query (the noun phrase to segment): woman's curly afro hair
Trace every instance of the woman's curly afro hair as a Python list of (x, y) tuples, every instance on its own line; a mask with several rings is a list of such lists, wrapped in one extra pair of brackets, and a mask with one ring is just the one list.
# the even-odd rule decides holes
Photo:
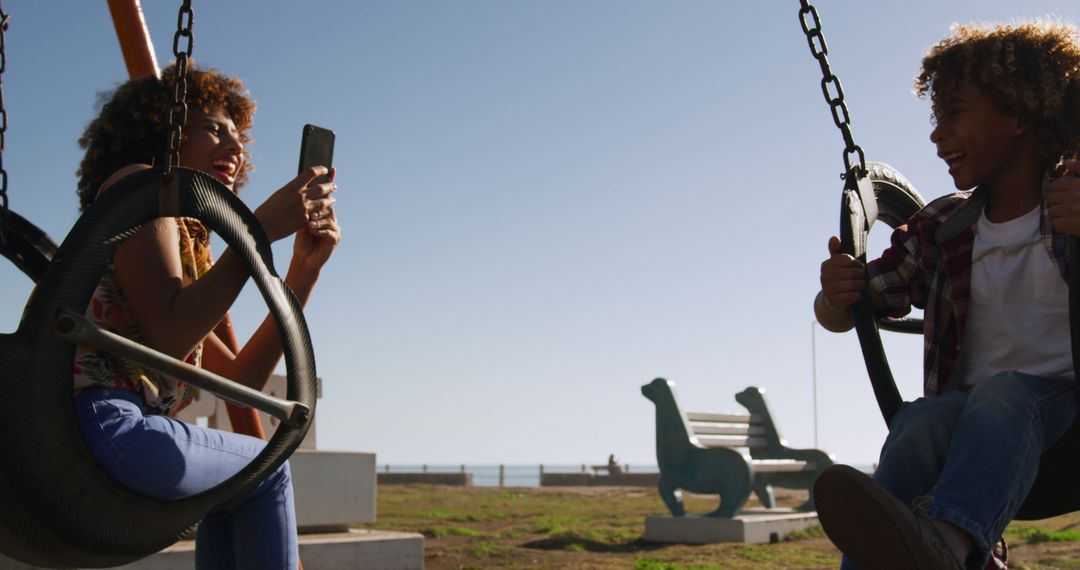
[(1033, 129), (1040, 160), (1048, 167), (1065, 157), (1080, 150), (1080, 45), (1076, 28), (1060, 22), (1035, 21), (1020, 24), (985, 27), (954, 25), (951, 35), (932, 48), (923, 60), (921, 70), (915, 82), (915, 93), (921, 97), (929, 95), (936, 115), (947, 101), (956, 82), (963, 82), (974, 86), (991, 97), (1007, 112), (1018, 117)]
[[(89, 123), (78, 143), (86, 151), (77, 173), (80, 208), (85, 209), (95, 198), (102, 183), (114, 172), (125, 166), (138, 163), (153, 164), (162, 160), (168, 144), (168, 118), (175, 87), (175, 64), (162, 70), (160, 78), (149, 77), (129, 81), (99, 96), (100, 113)], [(188, 66), (186, 99), (189, 115), (196, 110), (206, 113), (213, 107), (220, 108), (232, 119), (240, 133), (240, 141), (247, 146), (255, 108), (255, 104), (240, 81), (212, 69), (198, 69), (192, 61)], [(236, 189), (246, 182), (250, 164), (246, 159), (243, 168), (237, 175)], [(250, 158), (249, 152), (244, 150), (245, 158)]]

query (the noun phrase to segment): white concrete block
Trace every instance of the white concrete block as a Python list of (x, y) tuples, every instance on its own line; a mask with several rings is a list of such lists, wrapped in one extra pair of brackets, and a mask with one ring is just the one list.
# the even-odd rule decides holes
[(653, 542), (702, 544), (722, 542), (765, 543), (778, 542), (791, 532), (808, 528), (818, 524), (817, 512), (802, 512), (789, 509), (748, 509), (731, 519), (693, 515), (683, 517), (663, 516), (651, 516), (646, 518), (645, 533), (645, 540)]
[(375, 453), (313, 451), (298, 450), (289, 460), (293, 483), (298, 526), (302, 532), (313, 531), (344, 530), (353, 525), (374, 522), (376, 515), (376, 476)]

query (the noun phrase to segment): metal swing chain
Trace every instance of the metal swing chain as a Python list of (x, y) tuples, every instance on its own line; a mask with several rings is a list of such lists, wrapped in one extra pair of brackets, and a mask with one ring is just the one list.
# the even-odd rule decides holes
[(0, 240), (3, 240), (3, 224), (7, 217), (9, 209), (8, 188), (8, 175), (3, 166), (3, 153), (5, 146), (5, 138), (7, 127), (7, 113), (4, 104), (2, 81), (2, 75), (6, 68), (5, 37), (9, 22), (9, 16), (0, 6)]
[[(188, 111), (187, 98), (187, 73), (188, 61), (192, 53), (193, 45), (193, 37), (192, 28), (194, 16), (191, 6), (191, 0), (184, 0), (178, 12), (177, 29), (173, 41), (173, 53), (175, 57), (176, 78), (172, 104), (169, 113), (169, 142), (165, 164), (165, 176), (172, 175), (172, 169), (179, 166), (180, 154), (180, 146), (182, 142), (182, 130), (187, 121)], [(181, 51), (180, 44), (182, 37), (186, 43), (185, 48)]]
[[(828, 49), (821, 28), (821, 23), (816, 8), (806, 0), (800, 0), (801, 7), (799, 12), (801, 25), (806, 36), (812, 55), (819, 63), (822, 73), (821, 88), (826, 101), (830, 107), (835, 124), (841, 131), (845, 145), (843, 157), (845, 168), (845, 175), (853, 170), (852, 155), (858, 155), (858, 177), (864, 177), (867, 173), (865, 156), (861, 147), (855, 143), (850, 126), (850, 116), (844, 98), (843, 90), (839, 80), (832, 72), (827, 57)], [(809, 14), (811, 22), (806, 21)]]

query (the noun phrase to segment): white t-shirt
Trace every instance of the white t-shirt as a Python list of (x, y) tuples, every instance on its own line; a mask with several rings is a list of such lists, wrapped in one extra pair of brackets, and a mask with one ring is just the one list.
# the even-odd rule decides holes
[(1073, 377), (1068, 304), (1068, 287), (1043, 244), (1039, 223), (1040, 211), (1039, 207), (1020, 217), (1000, 224), (990, 223), (983, 211), (977, 223), (973, 246), (969, 305), (964, 338), (959, 358), (963, 386), (970, 387), (995, 374), (1007, 371), (1016, 371), (1042, 376)]

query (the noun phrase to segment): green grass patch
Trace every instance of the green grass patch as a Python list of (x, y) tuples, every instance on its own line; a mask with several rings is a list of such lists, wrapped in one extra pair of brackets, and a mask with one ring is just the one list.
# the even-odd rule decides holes
[(499, 538), (512, 540), (521, 538), (528, 535), (528, 533), (522, 530), (505, 530), (498, 533)]
[(470, 552), (479, 557), (489, 557), (497, 555), (502, 552), (502, 548), (490, 542), (482, 541), (474, 544), (469, 547)]
[(637, 558), (634, 562), (634, 570), (682, 570), (683, 566), (675, 563), (665, 562), (643, 558)]
[(558, 534), (567, 532), (570, 528), (587, 524), (590, 518), (585, 515), (551, 515), (549, 516), (541, 516), (533, 524), (533, 532), (540, 534)]
[(1076, 542), (1080, 541), (1080, 532), (1070, 530), (1062, 531), (1049, 531), (1041, 528), (1022, 526), (1016, 526), (1008, 529), (1007, 535), (1018, 539), (1030, 544), (1052, 542)]
[(444, 520), (451, 518), (454, 514), (452, 512), (446, 509), (435, 509), (437, 510), (423, 511), (416, 513), (416, 516), (427, 519)]
[(823, 529), (820, 525), (815, 525), (805, 529), (793, 531), (789, 533), (785, 536), (785, 540), (789, 541), (796, 540), (800, 540), (812, 538), (816, 538), (825, 536)]
[(449, 536), (468, 536), (473, 537), (484, 536), (487, 534), (482, 531), (460, 526), (436, 526), (422, 533), (427, 536), (435, 538), (441, 538)]

